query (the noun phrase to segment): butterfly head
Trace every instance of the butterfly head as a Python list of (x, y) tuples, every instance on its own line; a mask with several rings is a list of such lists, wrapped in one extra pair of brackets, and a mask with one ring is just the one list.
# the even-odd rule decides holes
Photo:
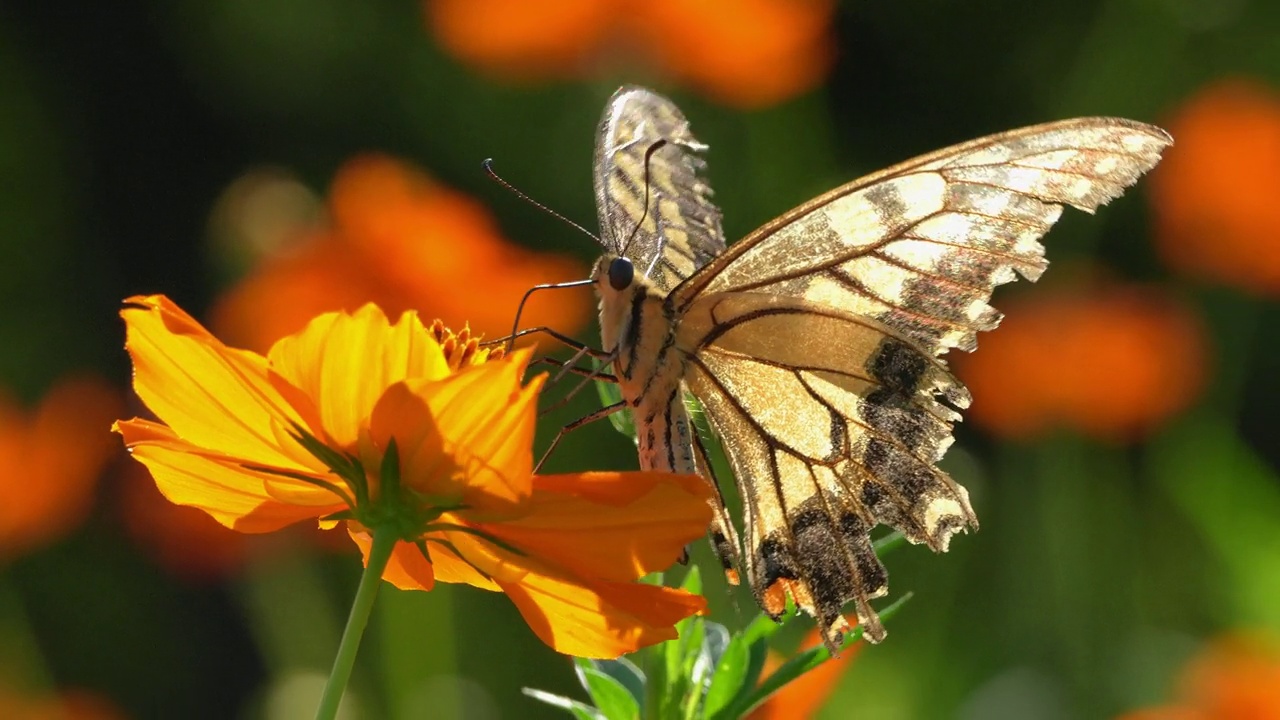
[(635, 268), (631, 260), (625, 257), (616, 256), (609, 260), (606, 272), (607, 280), (612, 289), (619, 292), (624, 291), (631, 287), (635, 277)]
[(643, 306), (651, 302), (661, 302), (661, 295), (657, 294), (651, 283), (638, 271), (630, 258), (616, 253), (605, 253), (596, 264), (591, 277), (600, 302), (600, 319), (604, 349), (614, 349), (617, 343), (623, 339), (631, 336), (630, 328), (640, 322), (640, 315), (644, 314)]
[(596, 290), (602, 299), (618, 295), (629, 295), (637, 285), (643, 283), (643, 278), (637, 274), (635, 266), (632, 260), (624, 256), (613, 253), (606, 253), (597, 262), (591, 277)]

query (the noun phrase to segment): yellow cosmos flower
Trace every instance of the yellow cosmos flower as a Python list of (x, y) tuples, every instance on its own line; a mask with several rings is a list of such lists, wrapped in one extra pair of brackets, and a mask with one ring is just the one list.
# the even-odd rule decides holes
[(115, 424), (134, 457), (149, 468), (160, 490), (171, 502), (200, 508), (230, 529), (265, 533), (303, 519), (318, 519), (327, 526), (343, 520), (368, 559), (373, 538), (393, 534), (396, 542), (382, 577), (401, 588), (429, 589), (436, 581), (463, 583), (508, 594), (537, 635), (558, 651), (586, 657), (613, 657), (675, 636), (674, 623), (704, 609), (704, 599), (678, 590), (636, 583), (635, 579), (668, 566), (709, 523), (708, 486), (698, 478), (655, 473), (593, 473), (534, 477), (531, 452), (537, 396), (545, 375), (521, 385), (530, 352), (488, 353), (465, 331), (454, 336), (440, 325), (427, 328), (410, 312), (392, 324), (376, 306), (318, 316), (299, 333), (279, 340), (266, 356), (225, 346), (165, 296), (131, 297), (123, 309), (136, 392), (161, 422), (135, 418)]

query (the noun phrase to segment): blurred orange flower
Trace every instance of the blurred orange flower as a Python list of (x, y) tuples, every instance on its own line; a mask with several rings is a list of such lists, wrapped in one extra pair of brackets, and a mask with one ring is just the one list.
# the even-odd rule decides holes
[(1179, 685), (1176, 704), (1139, 710), (1122, 715), (1120, 720), (1274, 720), (1280, 717), (1280, 652), (1274, 645), (1260, 639), (1235, 636), (1223, 638), (1213, 643), (1185, 669)]
[(1149, 188), (1154, 211), (1158, 248), (1168, 265), (1189, 275), (1240, 287), (1254, 293), (1273, 296), (1280, 291), (1280, 168), (1280, 95), (1265, 85), (1243, 80), (1224, 80), (1202, 90), (1179, 108), (1166, 125), (1176, 140), (1158, 169), (1152, 173)]
[(975, 400), (969, 414), (973, 421), (994, 433), (1012, 438), (1030, 438), (1059, 423), (1100, 439), (1122, 441), (1146, 431), (1190, 404), (1201, 388), (1205, 372), (1205, 337), (1196, 315), (1157, 288), (1114, 284), (1078, 284), (1026, 296), (1008, 306), (1002, 326), (982, 339), (976, 353), (953, 358), (957, 374), (969, 386)]
[(829, 28), (836, 7), (833, 0), (553, 0), (533, 4), (517, 0), (425, 0), (430, 27), (444, 47), (455, 56), (490, 73), (514, 79), (587, 76), (637, 59), (671, 79), (694, 87), (721, 102), (749, 108), (771, 105), (811, 89), (821, 82), (833, 62), (834, 44)]
[[(801, 720), (815, 716), (828, 699), (854, 658), (863, 646), (862, 641), (847, 646), (840, 656), (831, 658), (819, 666), (787, 684), (749, 715), (750, 720)], [(785, 663), (787, 658), (772, 650), (767, 657), (761, 677), (767, 678)], [(800, 647), (800, 652), (817, 647), (822, 643), (821, 633), (815, 628), (807, 634)], [(849, 624), (855, 628), (857, 624), (855, 617)]]
[(10, 720), (120, 720), (125, 717), (107, 698), (85, 690), (68, 690), (55, 695), (33, 696), (0, 685), (0, 717)]
[[(519, 298), (534, 284), (584, 278), (586, 268), (568, 258), (531, 252), (505, 241), (484, 206), (388, 156), (368, 155), (349, 160), (337, 173), (329, 194), (330, 222), (326, 228), (299, 228), (292, 244), (271, 256), (218, 300), (211, 312), (212, 325), (228, 342), (264, 353), (280, 337), (297, 332), (316, 314), (337, 310), (350, 311), (371, 301), (393, 316), (412, 308), (459, 326), (467, 318), (477, 331), (496, 338), (509, 332)], [(530, 302), (522, 325), (552, 325), (568, 333), (583, 325), (590, 307), (581, 293), (541, 293)]]
[(100, 379), (86, 376), (65, 378), (52, 387), (32, 413), (24, 412), (14, 401), (0, 395), (0, 464), (8, 470), (0, 475), (0, 559), (6, 559), (63, 537), (83, 523), (95, 501), (95, 488), (102, 470), (116, 449), (108, 428), (124, 407), (120, 394)]
[(429, 589), (435, 581), (460, 582), (507, 594), (539, 637), (560, 652), (587, 657), (613, 657), (675, 636), (674, 623), (704, 609), (705, 599), (682, 591), (632, 582), (671, 563), (709, 523), (709, 485), (698, 477), (651, 473), (596, 473), (533, 477), (531, 449), (538, 392), (545, 375), (522, 386), (529, 351), (502, 358), (438, 327), (428, 331), (411, 312), (392, 325), (376, 306), (318, 316), (299, 333), (276, 342), (267, 357), (225, 346), (165, 297), (129, 298), (124, 311), (136, 393), (165, 424), (139, 419), (116, 423), (134, 457), (148, 467), (162, 493), (173, 502), (200, 508), (228, 527), (247, 532), (268, 532), (309, 517), (327, 525), (345, 520), (352, 538), (368, 553), (371, 533), (391, 534), (397, 541), (383, 578), (405, 589)]

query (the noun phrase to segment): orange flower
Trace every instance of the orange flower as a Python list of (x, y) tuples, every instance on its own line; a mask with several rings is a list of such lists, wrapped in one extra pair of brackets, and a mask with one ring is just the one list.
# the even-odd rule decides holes
[(821, 82), (833, 61), (834, 49), (829, 27), (836, 6), (832, 0), (553, 0), (533, 4), (515, 0), (425, 0), (429, 25), (443, 46), (455, 56), (490, 73), (515, 79), (588, 76), (636, 58), (669, 78), (693, 86), (722, 102), (749, 108), (771, 105), (811, 89)]
[(1228, 637), (1213, 643), (1185, 669), (1180, 685), (1178, 703), (1171, 705), (1134, 711), (1121, 716), (1121, 720), (1262, 720), (1280, 718), (1280, 653), (1275, 646), (1256, 638)]
[(1202, 386), (1205, 357), (1203, 332), (1192, 312), (1152, 287), (1105, 285), (1094, 287), (1069, 287), (1025, 297), (1011, 305), (1000, 328), (982, 339), (978, 352), (953, 359), (958, 375), (969, 385), (975, 399), (969, 415), (978, 424), (1005, 437), (1026, 438), (1044, 432), (1049, 425), (1062, 424), (1101, 439), (1125, 440), (1152, 427), (1190, 404)]
[[(821, 665), (787, 684), (748, 716), (753, 720), (800, 720), (815, 716), (828, 699), (863, 644), (859, 642), (847, 647), (839, 657), (832, 657)], [(769, 652), (761, 677), (766, 678), (784, 664), (785, 658), (777, 652)], [(815, 627), (805, 637), (800, 646), (801, 651), (818, 647), (822, 642), (821, 635)], [(856, 621), (849, 624), (856, 627)]]
[(522, 386), (528, 351), (497, 360), (465, 338), (445, 336), (443, 344), (409, 312), (392, 325), (375, 305), (366, 305), (353, 314), (331, 313), (316, 318), (301, 332), (275, 343), (267, 357), (225, 346), (164, 297), (131, 297), (124, 310), (136, 392), (165, 424), (138, 419), (116, 423), (134, 457), (150, 469), (162, 493), (175, 503), (198, 507), (228, 527), (248, 532), (269, 532), (301, 519), (317, 518), (327, 525), (345, 519), (349, 533), (367, 553), (371, 534), (392, 532), (398, 541), (383, 578), (402, 588), (429, 589), (435, 581), (460, 582), (508, 594), (540, 638), (562, 653), (610, 658), (675, 636), (674, 623), (703, 609), (702, 597), (631, 581), (668, 565), (709, 523), (708, 485), (698, 478), (654, 473), (601, 473), (533, 477), (531, 451), (537, 395), (544, 375)]
[(88, 377), (63, 379), (51, 389), (32, 413), (25, 413), (13, 402), (0, 395), (0, 463), (10, 470), (0, 475), (0, 559), (28, 551), (67, 535), (86, 518), (95, 500), (95, 487), (102, 469), (115, 450), (107, 428), (111, 420), (118, 415), (123, 405), (119, 394), (101, 380)]
[[(331, 224), (326, 228), (299, 228), (295, 244), (270, 257), (218, 301), (212, 312), (212, 322), (219, 334), (237, 345), (264, 352), (277, 339), (300, 330), (315, 314), (338, 310), (350, 311), (372, 301), (394, 316), (410, 308), (421, 309), (456, 325), (468, 317), (477, 331), (493, 336), (506, 335), (520, 298), (533, 284), (583, 278), (587, 271), (571, 259), (532, 253), (503, 240), (491, 216), (475, 201), (386, 156), (371, 155), (353, 159), (337, 172), (330, 194)], [(584, 323), (589, 306), (582, 295), (564, 291), (542, 293), (531, 300), (523, 322), (527, 326), (550, 324), (568, 332)]]
[(1166, 125), (1177, 140), (1150, 179), (1149, 192), (1154, 211), (1158, 247), (1167, 264), (1189, 275), (1236, 286), (1257, 294), (1273, 296), (1280, 292), (1280, 158), (1280, 96), (1267, 86), (1243, 80), (1225, 80), (1205, 89), (1183, 105)]

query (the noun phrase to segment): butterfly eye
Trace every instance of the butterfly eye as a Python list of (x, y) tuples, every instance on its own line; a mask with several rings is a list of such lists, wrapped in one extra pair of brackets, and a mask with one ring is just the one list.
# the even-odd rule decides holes
[(624, 257), (619, 257), (611, 260), (608, 270), (608, 276), (609, 282), (612, 288), (620, 291), (625, 289), (631, 285), (634, 278), (634, 265), (630, 260)]

